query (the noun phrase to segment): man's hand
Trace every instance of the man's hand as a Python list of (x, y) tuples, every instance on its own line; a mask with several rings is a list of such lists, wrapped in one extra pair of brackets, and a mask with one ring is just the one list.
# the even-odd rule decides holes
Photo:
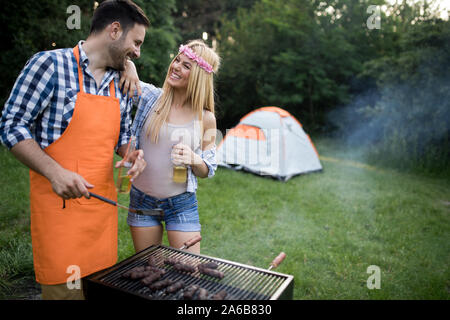
[(92, 188), (95, 186), (88, 182), (80, 175), (67, 169), (61, 168), (57, 171), (49, 178), (52, 185), (53, 191), (59, 196), (66, 200), (71, 199), (79, 198), (83, 196), (88, 199), (90, 198), (88, 188)]
[(93, 188), (94, 186), (87, 182), (83, 177), (76, 173), (68, 170), (60, 166), (58, 163), (42, 150), (35, 140), (31, 139), (26, 139), (16, 144), (11, 150), (11, 151), (16, 158), (31, 169), (47, 178), (51, 182), (53, 190), (56, 194), (64, 199), (78, 198), (84, 196), (89, 199), (89, 194), (86, 188)]
[(124, 71), (121, 74), (119, 85), (119, 87), (124, 95), (129, 94), (132, 98), (137, 89), (138, 96), (141, 96), (142, 92), (139, 79), (136, 68), (134, 64), (131, 60), (127, 60)]

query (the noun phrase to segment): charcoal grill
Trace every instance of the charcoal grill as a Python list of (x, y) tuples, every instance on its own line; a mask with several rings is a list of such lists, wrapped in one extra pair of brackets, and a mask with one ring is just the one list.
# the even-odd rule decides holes
[[(226, 290), (228, 294), (225, 300), (285, 300), (293, 298), (294, 280), (292, 276), (222, 259), (215, 258), (204, 255), (200, 255), (161, 245), (153, 245), (113, 266), (93, 274), (83, 279), (85, 295), (88, 300), (117, 298), (124, 299), (169, 300), (182, 300), (184, 288), (172, 294), (168, 294), (165, 290), (152, 291), (139, 280), (133, 280), (123, 277), (123, 273), (136, 267), (146, 265), (149, 258), (154, 257), (160, 268), (164, 268), (166, 272), (162, 279), (183, 280), (186, 288), (190, 285), (195, 284), (209, 291), (209, 297), (222, 290)], [(172, 266), (163, 263), (166, 258), (175, 258), (181, 262), (195, 266), (208, 262), (218, 263), (218, 270), (222, 271), (225, 275), (223, 279), (216, 279), (198, 272), (186, 273), (174, 270)]]

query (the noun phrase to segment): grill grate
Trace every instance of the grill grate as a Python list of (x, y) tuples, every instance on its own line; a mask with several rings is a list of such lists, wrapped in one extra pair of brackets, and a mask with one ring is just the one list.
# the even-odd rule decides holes
[[(150, 247), (108, 269), (96, 273), (85, 279), (87, 283), (87, 295), (88, 299), (95, 295), (95, 288), (102, 286), (103, 290), (114, 289), (147, 299), (156, 300), (183, 300), (183, 289), (169, 295), (164, 289), (152, 291), (139, 280), (133, 280), (122, 277), (123, 273), (135, 267), (147, 265), (148, 258), (153, 257), (157, 262), (157, 266), (166, 270), (165, 274), (161, 279), (183, 280), (186, 288), (190, 285), (194, 284), (209, 291), (209, 298), (216, 293), (224, 289), (228, 294), (226, 300), (264, 300), (285, 298), (292, 299), (293, 289), (293, 276), (282, 274), (224, 260), (182, 251), (161, 245)], [(184, 263), (196, 266), (203, 263), (212, 262), (218, 264), (218, 270), (222, 271), (225, 275), (223, 279), (216, 279), (198, 272), (190, 273), (185, 273), (174, 270), (173, 267), (163, 263), (166, 258), (174, 258)]]

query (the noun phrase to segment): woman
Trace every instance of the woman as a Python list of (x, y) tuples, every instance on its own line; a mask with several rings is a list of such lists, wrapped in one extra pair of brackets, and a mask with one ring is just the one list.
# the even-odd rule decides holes
[[(202, 41), (195, 40), (179, 47), (179, 53), (170, 64), (162, 90), (151, 85), (141, 82), (142, 92), (132, 130), (137, 139), (138, 148), (144, 150), (144, 158), (147, 163), (146, 168), (133, 182), (130, 194), (130, 208), (150, 209), (159, 208), (164, 211), (164, 217), (144, 216), (129, 212), (127, 221), (129, 225), (136, 253), (154, 244), (161, 244), (163, 235), (162, 221), (164, 221), (170, 246), (177, 248), (182, 247), (184, 242), (200, 234), (201, 229), (196, 198), (197, 177), (204, 178), (213, 176), (217, 167), (215, 155), (216, 120), (214, 114), (214, 95), (213, 76), (219, 68), (220, 60), (218, 55)], [(135, 76), (134, 64), (122, 79), (122, 83), (130, 83), (125, 79)], [(200, 254), (200, 242), (188, 249), (192, 252)]]

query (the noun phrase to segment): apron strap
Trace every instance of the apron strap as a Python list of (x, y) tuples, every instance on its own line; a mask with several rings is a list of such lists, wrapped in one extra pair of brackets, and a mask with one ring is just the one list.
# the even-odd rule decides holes
[(110, 83), (110, 96), (113, 98), (117, 97), (115, 95), (115, 87), (114, 82), (115, 84), (114, 78), (113, 78)]
[(82, 69), (80, 65), (80, 60), (79, 47), (78, 45), (72, 49), (77, 62), (78, 76), (80, 91), (80, 92), (84, 92), (83, 89), (83, 78)]
[[(77, 62), (78, 76), (79, 85), (80, 89), (80, 92), (84, 92), (83, 87), (83, 78), (82, 69), (80, 65), (80, 56), (79, 49), (80, 51), (79, 45), (78, 45), (73, 48), (73, 52)], [(113, 98), (115, 98), (115, 92), (114, 77), (110, 83), (110, 96)]]

